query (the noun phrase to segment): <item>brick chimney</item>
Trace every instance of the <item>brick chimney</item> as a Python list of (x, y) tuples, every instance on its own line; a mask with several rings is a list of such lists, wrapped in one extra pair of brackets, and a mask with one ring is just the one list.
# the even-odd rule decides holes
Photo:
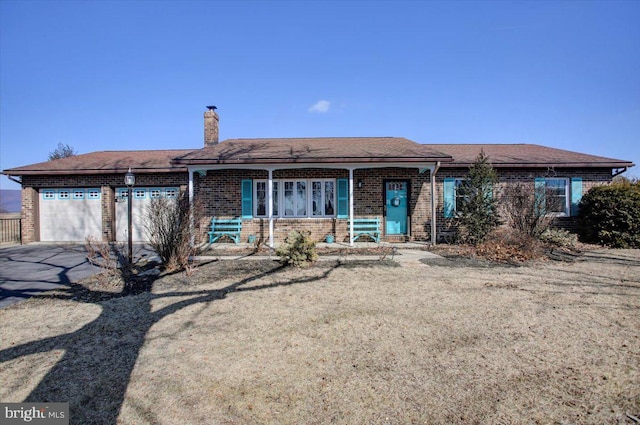
[(218, 144), (219, 138), (219, 117), (215, 111), (216, 107), (214, 106), (207, 106), (208, 110), (204, 114), (204, 143), (205, 147), (210, 146), (214, 146)]

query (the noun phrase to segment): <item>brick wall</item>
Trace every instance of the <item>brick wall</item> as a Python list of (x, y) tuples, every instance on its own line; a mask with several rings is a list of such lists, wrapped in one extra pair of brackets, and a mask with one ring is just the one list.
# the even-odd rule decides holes
[[(410, 232), (412, 240), (429, 240), (431, 229), (431, 189), (429, 172), (421, 174), (417, 169), (389, 168), (361, 169), (354, 171), (354, 213), (356, 217), (384, 217), (384, 181), (389, 180), (408, 180), (410, 185), (409, 200)], [(22, 238), (25, 243), (39, 240), (38, 216), (39, 188), (90, 187), (100, 187), (102, 194), (102, 219), (104, 240), (115, 240), (115, 188), (124, 186), (122, 174), (59, 176), (24, 176), (22, 195)], [(241, 183), (243, 179), (265, 179), (269, 176), (265, 170), (217, 170), (208, 172), (203, 176), (194, 174), (194, 191), (197, 202), (201, 207), (200, 219), (196, 225), (196, 241), (208, 241), (207, 231), (212, 217), (229, 218), (241, 216)], [(533, 169), (498, 169), (499, 188), (513, 182), (524, 182), (532, 184), (536, 177), (582, 177), (584, 194), (593, 186), (611, 183), (611, 173), (610, 169), (582, 169), (578, 170), (562, 169), (549, 170)], [(314, 239), (321, 240), (332, 233), (338, 241), (348, 241), (347, 220), (330, 218), (279, 218), (275, 220), (274, 231), (275, 241), (282, 241), (292, 229), (310, 230)], [(455, 227), (455, 219), (444, 219), (443, 208), (443, 180), (448, 177), (463, 177), (468, 173), (468, 169), (441, 168), (436, 177), (436, 191), (438, 234)], [(136, 187), (179, 186), (184, 192), (188, 183), (188, 173), (136, 174)], [(348, 171), (341, 169), (294, 169), (273, 171), (274, 179), (348, 178)], [(243, 222), (242, 241), (247, 241), (250, 234), (267, 241), (268, 237), (268, 219), (253, 219)], [(558, 218), (556, 225), (567, 228), (575, 228), (575, 218)], [(362, 188), (357, 187), (357, 181), (362, 181)]]
[[(532, 186), (530, 190), (534, 191), (534, 181), (536, 177), (555, 178), (582, 178), (583, 188), (583, 196), (594, 186), (609, 184), (612, 179), (611, 169), (588, 168), (582, 169), (540, 169), (514, 168), (512, 169), (497, 169), (499, 183), (496, 191), (499, 195), (508, 183), (524, 183)], [(437, 209), (437, 231), (439, 236), (455, 230), (456, 220), (452, 218), (445, 218), (443, 207), (444, 202), (443, 183), (445, 178), (464, 178), (468, 173), (468, 169), (441, 168), (436, 175)], [(554, 223), (556, 227), (575, 230), (577, 226), (576, 217), (558, 217)]]

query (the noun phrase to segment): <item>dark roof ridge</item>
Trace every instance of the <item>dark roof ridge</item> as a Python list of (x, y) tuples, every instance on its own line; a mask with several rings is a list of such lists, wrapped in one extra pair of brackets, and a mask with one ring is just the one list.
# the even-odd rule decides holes
[(328, 140), (361, 139), (405, 139), (410, 140), (405, 137), (397, 136), (323, 136), (319, 137), (248, 137), (250, 138), (244, 137), (230, 138), (222, 141), (219, 143), (224, 143), (225, 141), (240, 140)]

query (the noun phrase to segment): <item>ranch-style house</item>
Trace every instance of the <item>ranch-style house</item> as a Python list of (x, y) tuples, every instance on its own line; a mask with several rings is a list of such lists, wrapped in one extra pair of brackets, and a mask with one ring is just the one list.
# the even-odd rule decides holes
[[(3, 173), (22, 185), (22, 243), (41, 241), (83, 241), (90, 235), (105, 241), (127, 241), (127, 189), (124, 184), (124, 175), (130, 169), (135, 173), (136, 181), (132, 194), (134, 241), (145, 241), (144, 210), (153, 198), (186, 196), (202, 208), (202, 221), (193, 225), (195, 242), (233, 242), (234, 238), (212, 238), (211, 221), (216, 220), (239, 223), (236, 242), (261, 241), (273, 247), (295, 229), (310, 231), (313, 238), (319, 241), (331, 236), (335, 241), (353, 244), (372, 236), (374, 240), (437, 242), (445, 235), (455, 219), (457, 203), (456, 189), (482, 150), (498, 173), (500, 186), (522, 181), (535, 187), (547, 187), (559, 201), (553, 211), (558, 226), (573, 227), (581, 196), (594, 186), (610, 183), (613, 177), (635, 165), (631, 162), (530, 144), (422, 144), (400, 137), (272, 138), (218, 140), (218, 114), (211, 108), (204, 113), (204, 147), (198, 149), (95, 152), (4, 170)], [(363, 239), (361, 223), (366, 223), (369, 230)]]

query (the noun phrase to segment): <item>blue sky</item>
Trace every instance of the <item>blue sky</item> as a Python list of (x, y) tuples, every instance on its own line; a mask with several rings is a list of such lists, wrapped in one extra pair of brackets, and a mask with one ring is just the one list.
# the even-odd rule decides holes
[[(221, 139), (243, 137), (400, 136), (422, 143), (532, 143), (640, 162), (640, 1), (571, 2), (461, 2), (355, 2), (73, 1), (0, 1), (0, 6), (0, 169), (44, 161), (58, 143), (70, 144), (79, 153), (103, 150), (198, 148), (203, 144), (203, 113), (206, 105), (218, 105)], [(0, 188), (16, 190), (20, 186), (2, 176)], [(626, 175), (640, 176), (639, 165)]]

